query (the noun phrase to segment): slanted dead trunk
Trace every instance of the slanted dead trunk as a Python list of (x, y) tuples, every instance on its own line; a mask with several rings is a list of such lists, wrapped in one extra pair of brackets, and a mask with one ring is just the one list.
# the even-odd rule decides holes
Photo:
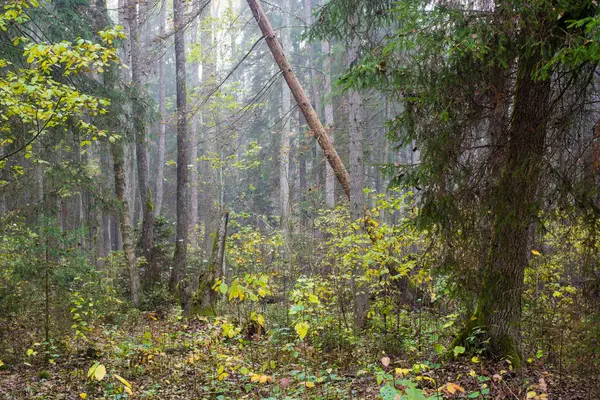
[(267, 17), (257, 0), (247, 0), (247, 1), (272, 53), (274, 58), (282, 73), (291, 91), (311, 130), (311, 134), (316, 138), (327, 159), (333, 170), (336, 177), (340, 183), (348, 197), (350, 197), (350, 178), (346, 169), (340, 157), (330, 141), (326, 131), (313, 108), (311, 103), (293, 70), (292, 66), (287, 59), (281, 44), (277, 38)]

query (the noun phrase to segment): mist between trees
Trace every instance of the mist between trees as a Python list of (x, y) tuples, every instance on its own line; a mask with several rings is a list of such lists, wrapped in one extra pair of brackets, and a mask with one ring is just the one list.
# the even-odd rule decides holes
[(444, 398), (593, 399), (600, 394), (600, 110), (599, 106), (600, 16), (596, 0), (461, 0), (4, 0), (0, 12), (0, 394), (8, 399), (139, 398), (182, 399), (440, 399)]

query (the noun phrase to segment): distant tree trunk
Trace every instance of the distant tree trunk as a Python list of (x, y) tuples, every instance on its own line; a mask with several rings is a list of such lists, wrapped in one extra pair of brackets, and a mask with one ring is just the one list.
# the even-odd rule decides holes
[[(364, 189), (363, 138), (364, 123), (363, 114), (363, 107), (361, 94), (356, 89), (351, 89), (348, 94), (349, 108), (349, 152), (350, 174), (350, 217), (353, 222), (363, 218), (365, 206), (363, 190)], [(355, 278), (360, 274), (359, 270), (360, 266), (356, 265), (353, 270), (352, 282), (354, 298), (354, 319), (355, 327), (361, 329), (365, 327), (367, 313), (369, 309), (369, 297), (368, 288), (364, 285), (359, 285)], [(349, 66), (359, 59), (359, 50), (360, 40), (357, 35), (354, 35), (348, 48), (347, 59)], [(350, 24), (352, 25), (355, 17), (350, 16)]]
[[(280, 115), (283, 120), (281, 135), (279, 167), (280, 205), (280, 226), (283, 232), (284, 239), (289, 243), (290, 233), (290, 176), (289, 172), (290, 168), (290, 153), (291, 115), (290, 111), (291, 105), (291, 95), (290, 90), (285, 81), (281, 81), (282, 98), (281, 102)], [(291, 37), (290, 14), (291, 13), (290, 0), (283, 0), (281, 4), (283, 9), (283, 20), (282, 41), (284, 48), (290, 48), (291, 42)]]
[(508, 146), (501, 177), (492, 201), (491, 211), (494, 218), (491, 242), (485, 270), (483, 290), (478, 302), (477, 319), (474, 324), (483, 328), (488, 341), (486, 346), (491, 354), (510, 357), (514, 367), (519, 368), (521, 364), (520, 343), (521, 300), (524, 283), (524, 272), (528, 262), (528, 230), (535, 214), (535, 202), (545, 145), (546, 123), (550, 115), (550, 103), (551, 89), (550, 82), (531, 79), (540, 58), (540, 54), (529, 55), (523, 55), (519, 58), (513, 107), (512, 121), (508, 130)]
[(306, 95), (291, 66), (285, 55), (282, 47), (278, 40), (266, 15), (257, 0), (247, 0), (247, 1), (272, 53), (274, 58), (280, 69), (289, 87), (311, 130), (312, 135), (316, 138), (333, 170), (335, 175), (342, 186), (347, 196), (350, 197), (350, 179), (347, 171), (341, 159), (329, 139), (328, 135), (315, 112), (310, 101)]
[[(211, 235), (214, 235), (218, 228), (219, 216), (219, 206), (224, 207), (218, 188), (220, 187), (218, 176), (218, 172), (213, 166), (211, 161), (204, 161), (202, 167), (202, 177), (204, 181), (202, 193), (202, 217), (204, 221), (205, 234), (204, 239), (206, 253), (209, 254), (212, 250), (212, 244)], [(212, 21), (213, 16), (212, 11), (206, 10), (203, 17), (201, 37), (202, 55), (203, 53), (202, 66), (202, 86), (206, 93), (210, 93), (216, 86), (216, 61), (213, 36)], [(204, 132), (203, 137), (204, 151), (210, 158), (217, 156), (220, 152), (219, 145), (220, 139), (218, 134), (214, 132), (210, 137), (207, 128), (214, 118), (211, 114), (207, 103), (206, 107), (202, 112), (202, 119)]]
[[(332, 92), (331, 75), (331, 56), (330, 45), (328, 41), (322, 41), (322, 52), (325, 56), (323, 66), (325, 76), (324, 83), (324, 92), (326, 97), (325, 104), (325, 125), (328, 137), (332, 145), (334, 144), (334, 136), (333, 132), (334, 118), (333, 103), (331, 97)], [(327, 208), (335, 208), (335, 178), (334, 173), (330, 165), (326, 164), (325, 181), (325, 197)]]
[[(192, 229), (192, 243), (196, 247), (198, 216), (199, 212), (198, 208), (199, 202), (198, 158), (199, 118), (194, 110), (194, 114), (191, 118), (191, 141), (190, 156), (191, 162), (190, 185), (190, 226)], [(191, 63), (191, 81), (192, 91), (197, 91), (199, 88), (199, 81), (200, 65), (195, 58)], [(194, 18), (190, 31), (190, 46), (192, 50), (198, 45), (198, 18)], [(199, 10), (200, 2), (193, 2), (191, 11), (194, 16)]]
[[(166, 97), (165, 56), (166, 46), (162, 45), (160, 49), (161, 57), (158, 63), (159, 75), (159, 112), (160, 116), (157, 151), (155, 209), (155, 216), (159, 216), (162, 210), (163, 196), (164, 191), (163, 187), (164, 181), (165, 149), (166, 123)], [(166, 18), (167, 10), (166, 0), (162, 0), (159, 18), (159, 22), (160, 26), (159, 30), (161, 39), (164, 38), (166, 31)]]
[[(322, 113), (320, 91), (316, 73), (317, 69), (315, 64), (314, 47), (312, 42), (307, 42), (308, 58), (308, 67), (310, 83), (310, 95), (317, 113)], [(316, 190), (321, 190), (323, 170), (321, 162), (323, 158), (322, 151), (320, 151), (318, 144), (314, 142), (313, 153), (313, 171), (315, 178), (315, 184)], [(313, 16), (312, 14), (313, 0), (304, 0), (304, 16), (307, 27), (311, 26), (313, 22)], [(284, 49), (289, 46), (283, 45)], [(325, 124), (327, 127), (327, 122)]]
[(143, 49), (142, 28), (139, 22), (147, 16), (141, 14), (141, 5), (138, 13), (137, 6), (137, 0), (129, 0), (128, 9), (128, 19), (130, 30), (130, 37), (132, 81), (132, 102), (134, 131), (136, 136), (136, 147), (137, 169), (141, 199), (142, 219), (142, 229), (141, 234), (142, 254), (150, 265), (152, 256), (154, 219), (151, 188), (149, 182), (149, 166), (147, 136), (146, 114), (143, 102), (144, 90), (144, 69), (145, 61), (142, 55)]
[[(189, 181), (190, 143), (187, 126), (187, 120), (186, 59), (184, 30), (185, 26), (185, 0), (175, 0), (173, 5), (174, 17), (175, 41), (176, 81), (177, 125), (177, 193), (176, 197), (177, 216), (176, 239), (172, 273), (170, 280), (170, 288), (173, 292), (185, 277), (187, 265), (187, 252), (189, 229)], [(188, 301), (184, 298), (186, 291), (181, 289), (182, 297), (182, 304)]]

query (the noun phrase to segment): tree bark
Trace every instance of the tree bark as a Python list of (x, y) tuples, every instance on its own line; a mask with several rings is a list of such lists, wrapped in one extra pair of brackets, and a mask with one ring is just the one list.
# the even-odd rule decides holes
[[(188, 239), (189, 231), (189, 174), (190, 154), (190, 139), (188, 133), (187, 118), (186, 61), (184, 29), (185, 21), (185, 0), (175, 0), (173, 7), (174, 14), (175, 44), (176, 80), (177, 126), (177, 192), (176, 196), (177, 216), (176, 239), (172, 273), (170, 280), (170, 289), (174, 292), (186, 276)], [(186, 291), (181, 289), (183, 304), (188, 300), (184, 298)]]
[[(290, 89), (284, 81), (281, 86), (282, 91), (280, 115), (283, 120), (281, 135), (279, 162), (280, 210), (280, 226), (283, 232), (284, 239), (289, 243), (290, 235), (290, 155), (291, 114), (290, 112), (291, 104), (291, 96)], [(290, 0), (283, 0), (281, 4), (283, 11), (283, 18), (282, 43), (285, 48), (290, 48), (291, 42), (290, 11), (291, 13)]]
[[(324, 111), (325, 113), (325, 124), (329, 140), (333, 147), (334, 143), (333, 125), (334, 127), (334, 116), (333, 105), (331, 97), (332, 92), (331, 75), (331, 56), (330, 45), (328, 41), (322, 41), (322, 52), (325, 56), (323, 67), (325, 76), (324, 83), (324, 90), (326, 98)], [(333, 170), (331, 166), (327, 163), (325, 174), (325, 200), (328, 208), (335, 208), (335, 178)]]
[(126, 193), (123, 143), (117, 142), (112, 147), (113, 162), (114, 168), (116, 197), (119, 204), (119, 215), (120, 227), (124, 257), (129, 277), (129, 287), (131, 300), (135, 307), (139, 307), (140, 303), (140, 282), (139, 271), (134, 252), (134, 248), (132, 227), (129, 210), (129, 204)]
[(217, 292), (212, 289), (216, 280), (224, 276), (224, 258), (227, 233), (228, 219), (229, 216), (228, 211), (224, 211), (221, 216), (219, 226), (214, 239), (209, 269), (204, 282), (204, 295), (202, 301), (202, 309), (207, 311), (209, 310), (213, 310), (217, 299)]
[(531, 55), (522, 55), (519, 60), (511, 126), (508, 131), (508, 146), (500, 180), (497, 187), (491, 209), (494, 218), (492, 236), (485, 270), (483, 290), (479, 300), (475, 324), (483, 328), (488, 341), (487, 348), (491, 354), (510, 358), (514, 367), (519, 368), (521, 364), (520, 343), (521, 300), (524, 283), (524, 272), (528, 262), (528, 229), (535, 215), (535, 202), (545, 145), (546, 123), (550, 115), (551, 86), (549, 81), (532, 80), (532, 76), (540, 56), (535, 53)]
[(327, 159), (333, 170), (336, 177), (340, 183), (348, 197), (350, 197), (350, 179), (347, 171), (341, 159), (330, 141), (326, 132), (295, 74), (292, 67), (286, 57), (282, 47), (278, 40), (268, 19), (257, 0), (247, 0), (247, 1), (272, 53), (274, 58), (282, 73), (289, 87), (311, 130), (311, 134), (316, 138)]
[[(192, 242), (195, 247), (196, 244), (197, 234), (199, 195), (198, 159), (199, 118), (195, 112), (191, 119), (191, 129), (190, 138), (191, 142), (190, 155), (191, 162), (190, 185), (190, 226), (192, 230)], [(200, 65), (197, 60), (193, 60), (190, 65), (191, 67), (191, 81), (192, 91), (198, 90), (199, 86), (199, 81)], [(191, 25), (190, 34), (190, 46), (193, 50), (198, 44), (198, 18), (195, 18)], [(194, 16), (199, 10), (200, 2), (193, 2), (191, 11)]]
[[(350, 215), (351, 221), (356, 221), (362, 219), (365, 214), (364, 190), (363, 139), (364, 123), (362, 97), (360, 93), (355, 89), (351, 89), (348, 94), (349, 108), (349, 151), (350, 173)], [(364, 284), (359, 284), (356, 279), (360, 274), (360, 266), (356, 264), (353, 268), (352, 279), (352, 285), (354, 297), (353, 312), (354, 310), (354, 323), (356, 328), (363, 329), (366, 323), (366, 318), (369, 308), (369, 298), (368, 287)], [(348, 48), (347, 59), (349, 66), (359, 59), (359, 38), (355, 35), (351, 40), (350, 47)], [(352, 25), (354, 17), (350, 17), (350, 22)]]
[[(316, 74), (316, 69), (313, 43), (309, 41), (307, 44), (308, 56), (308, 68), (310, 80), (310, 95), (314, 103), (314, 106), (317, 113), (322, 113), (320, 92)], [(322, 155), (318, 148), (318, 146), (315, 142), (313, 153), (313, 171), (315, 178), (315, 184), (316, 190), (321, 190), (323, 170), (322, 165)], [(304, 16), (307, 29), (313, 24), (313, 16), (312, 14), (313, 0), (304, 0)], [(284, 45), (283, 48), (290, 48)], [(325, 122), (325, 127), (327, 127), (327, 122)]]
[(137, 9), (137, 0), (128, 0), (128, 19), (130, 30), (131, 68), (132, 72), (132, 102), (134, 131), (136, 138), (136, 150), (138, 182), (141, 199), (142, 219), (141, 241), (142, 247), (142, 254), (149, 265), (151, 261), (153, 245), (153, 233), (154, 219), (152, 199), (152, 193), (149, 182), (149, 167), (146, 118), (145, 108), (143, 104), (144, 88), (144, 60), (142, 54), (143, 49), (142, 28), (139, 22), (147, 16), (141, 15), (141, 7)]
[[(222, 189), (218, 177), (218, 172), (214, 167), (212, 161), (203, 161), (202, 166), (202, 177), (204, 182), (202, 190), (202, 217), (204, 222), (205, 234), (204, 240), (206, 255), (211, 253), (213, 240), (211, 238), (218, 228), (219, 214), (219, 208), (224, 206), (220, 196)], [(202, 24), (201, 40), (202, 52), (203, 56), (202, 63), (202, 86), (206, 93), (212, 92), (216, 86), (216, 57), (214, 49), (213, 29), (212, 18), (212, 9), (205, 11)], [(205, 131), (203, 135), (204, 151), (210, 157), (215, 157), (220, 153), (219, 142), (220, 142), (218, 133), (213, 133), (214, 137), (209, 137), (207, 128), (211, 122), (216, 126), (213, 115), (210, 112), (210, 101), (202, 111), (202, 126)]]
[[(165, 54), (165, 46), (161, 46), (160, 50), (162, 55), (158, 63), (159, 75), (159, 111), (160, 117), (157, 148), (156, 183), (154, 216), (159, 216), (162, 209), (164, 186), (165, 147), (166, 125), (166, 99)], [(159, 32), (161, 38), (165, 37), (166, 29), (166, 8), (167, 10), (166, 0), (162, 0), (161, 5), (159, 20), (160, 27)]]

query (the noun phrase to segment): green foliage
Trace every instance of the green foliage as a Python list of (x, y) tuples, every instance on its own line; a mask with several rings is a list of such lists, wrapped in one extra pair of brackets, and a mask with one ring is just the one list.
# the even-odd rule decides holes
[[(54, 128), (64, 127), (70, 119), (78, 119), (77, 126), (93, 139), (109, 136), (106, 132), (83, 119), (85, 115), (93, 116), (105, 113), (108, 100), (83, 93), (71, 84), (61, 82), (54, 77), (58, 74), (63, 77), (84, 73), (101, 73), (106, 66), (118, 61), (116, 50), (111, 46), (114, 40), (124, 37), (122, 31), (115, 29), (99, 32), (102, 44), (80, 39), (74, 42), (46, 43), (35, 43), (21, 31), (20, 24), (26, 25), (29, 19), (25, 10), (39, 5), (35, 1), (15, 0), (7, 3), (0, 15), (0, 29), (10, 36), (14, 46), (22, 50), (22, 58), (25, 62), (23, 66), (8, 59), (0, 59), (0, 89), (3, 93), (0, 103), (1, 120), (0, 125), (0, 148), (5, 149), (0, 161), (3, 168), (6, 164), (6, 158), (19, 151), (25, 150), (25, 157), (30, 158), (33, 154), (31, 145), (38, 136), (43, 135)], [(21, 129), (15, 130), (14, 125), (20, 125)]]

